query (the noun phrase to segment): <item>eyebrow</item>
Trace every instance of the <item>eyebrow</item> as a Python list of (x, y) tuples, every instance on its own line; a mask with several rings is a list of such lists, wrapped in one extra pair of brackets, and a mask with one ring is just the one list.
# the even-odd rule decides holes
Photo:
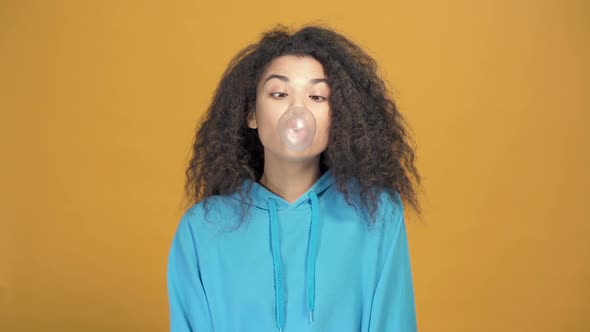
[[(285, 82), (289, 82), (289, 78), (283, 75), (271, 74), (265, 79), (264, 84), (271, 79), (276, 78), (280, 80)], [(325, 78), (314, 78), (316, 79), (312, 79), (309, 81), (311, 84), (315, 84), (323, 82), (327, 84), (328, 82), (329, 81)]]

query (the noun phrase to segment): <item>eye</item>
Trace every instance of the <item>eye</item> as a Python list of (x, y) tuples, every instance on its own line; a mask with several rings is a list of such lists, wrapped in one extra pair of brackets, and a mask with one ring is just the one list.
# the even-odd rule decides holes
[(325, 97), (316, 95), (313, 95), (309, 97), (312, 98), (314, 100), (319, 102), (324, 101), (328, 98)]
[(276, 93), (271, 93), (270, 96), (276, 99), (281, 98), (287, 96), (287, 94), (283, 92), (274, 92)]

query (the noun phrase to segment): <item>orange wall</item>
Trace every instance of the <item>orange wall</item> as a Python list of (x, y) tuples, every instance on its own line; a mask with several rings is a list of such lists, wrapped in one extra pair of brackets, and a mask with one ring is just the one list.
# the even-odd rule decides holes
[(417, 136), (419, 165), (424, 176), (425, 220), (409, 225), (420, 331), (590, 331), (590, 214), (588, 210), (590, 121), (590, 33), (589, 8), (584, 1), (362, 1), (362, 5), (343, 5), (340, 0), (251, 3), (243, 1), (52, 1), (1, 1), (0, 6), (0, 188), (0, 331), (166, 331), (168, 324), (165, 266), (170, 242), (181, 213), (183, 172), (196, 121), (208, 104), (216, 84), (230, 57), (277, 21), (296, 26), (318, 20), (340, 30), (364, 46), (378, 60)]

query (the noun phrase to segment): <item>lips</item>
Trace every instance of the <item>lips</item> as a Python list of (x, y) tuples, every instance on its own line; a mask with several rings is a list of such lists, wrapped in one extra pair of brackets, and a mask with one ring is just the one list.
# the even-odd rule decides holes
[(291, 128), (293, 129), (289, 129), (288, 135), (287, 135), (290, 141), (295, 142), (305, 140), (305, 138), (309, 135), (309, 131), (305, 128)]

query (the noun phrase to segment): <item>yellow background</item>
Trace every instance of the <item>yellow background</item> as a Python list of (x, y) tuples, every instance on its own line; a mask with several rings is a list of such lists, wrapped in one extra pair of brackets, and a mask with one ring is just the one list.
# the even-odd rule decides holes
[(164, 331), (169, 328), (165, 268), (171, 238), (183, 211), (182, 188), (185, 166), (196, 122), (206, 107), (229, 59), (241, 48), (259, 37), (260, 32), (280, 22), (297, 27), (304, 23), (321, 22), (347, 34), (377, 59), (417, 137), (419, 166), (424, 176), (424, 221), (411, 216), (409, 229), (420, 331), (590, 331), (590, 215), (589, 211), (590, 75), (590, 8), (585, 1), (364, 1), (347, 4), (340, 1), (109, 1), (2, 1), (0, 5), (0, 187), (0, 331)]

